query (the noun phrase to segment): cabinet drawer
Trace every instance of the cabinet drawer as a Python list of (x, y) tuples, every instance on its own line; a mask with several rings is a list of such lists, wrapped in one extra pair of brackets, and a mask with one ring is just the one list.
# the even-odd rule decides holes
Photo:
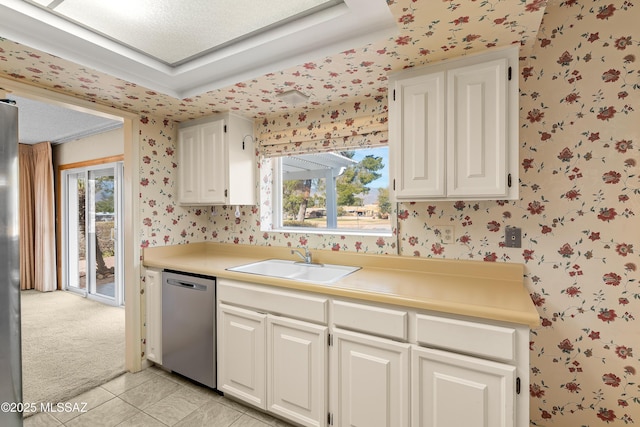
[(363, 332), (405, 341), (407, 340), (407, 311), (389, 309), (373, 306), (340, 301), (333, 301), (333, 323), (337, 326), (346, 329)]
[(218, 301), (238, 306), (250, 308), (256, 311), (274, 314), (321, 324), (327, 324), (328, 298), (320, 296), (316, 297), (302, 293), (285, 291), (275, 288), (250, 284), (231, 280), (219, 279), (217, 285), (217, 295)]
[(427, 315), (417, 314), (417, 341), (421, 344), (475, 355), (483, 357), (499, 359), (507, 361), (515, 361), (515, 352), (516, 330), (511, 328)]

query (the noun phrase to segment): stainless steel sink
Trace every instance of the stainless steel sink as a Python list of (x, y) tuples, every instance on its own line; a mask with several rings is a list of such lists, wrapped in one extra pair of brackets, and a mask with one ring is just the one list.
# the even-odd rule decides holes
[(316, 264), (277, 259), (270, 259), (229, 268), (226, 270), (238, 272), (301, 281), (322, 284), (330, 284), (360, 269), (360, 267), (326, 264)]

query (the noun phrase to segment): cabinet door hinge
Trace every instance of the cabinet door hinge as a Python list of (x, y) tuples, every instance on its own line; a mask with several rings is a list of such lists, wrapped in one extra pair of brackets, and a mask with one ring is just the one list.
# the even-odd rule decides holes
[(512, 185), (512, 176), (509, 172), (507, 179), (507, 184), (510, 189)]
[(226, 189), (225, 188), (224, 195), (225, 198), (228, 197), (228, 190)]
[(396, 91), (394, 88), (393, 93), (393, 101), (397, 100), (396, 99)]
[(327, 424), (329, 425), (333, 425), (333, 415), (332, 413), (328, 413), (327, 416)]
[(517, 377), (516, 380), (516, 394), (520, 394), (521, 390), (521, 381), (519, 377)]
[(227, 125), (224, 125), (223, 128), (224, 133), (227, 133)]
[(328, 346), (333, 346), (333, 336), (332, 334), (328, 334), (327, 338), (327, 342)]
[(396, 188), (396, 181), (397, 180), (393, 179), (393, 189), (395, 192)]
[(511, 81), (512, 79), (512, 68), (510, 65), (508, 68), (508, 80)]

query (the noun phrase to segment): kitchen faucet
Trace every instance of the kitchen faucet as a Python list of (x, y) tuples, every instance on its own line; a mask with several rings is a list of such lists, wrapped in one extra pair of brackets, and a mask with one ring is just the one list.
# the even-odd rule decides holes
[(304, 255), (303, 255), (301, 250), (296, 250), (292, 249), (290, 254), (295, 254), (302, 258), (305, 263), (310, 264), (312, 263), (312, 257), (311, 253), (308, 248), (304, 247), (305, 252)]

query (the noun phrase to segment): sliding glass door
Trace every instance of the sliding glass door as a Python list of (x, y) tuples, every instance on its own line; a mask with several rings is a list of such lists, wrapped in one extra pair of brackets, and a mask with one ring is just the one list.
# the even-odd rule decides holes
[(69, 169), (63, 173), (64, 197), (63, 222), (64, 226), (63, 277), (66, 289), (84, 294), (85, 296), (115, 305), (123, 305), (121, 230), (122, 193), (121, 188), (122, 162), (77, 169)]

